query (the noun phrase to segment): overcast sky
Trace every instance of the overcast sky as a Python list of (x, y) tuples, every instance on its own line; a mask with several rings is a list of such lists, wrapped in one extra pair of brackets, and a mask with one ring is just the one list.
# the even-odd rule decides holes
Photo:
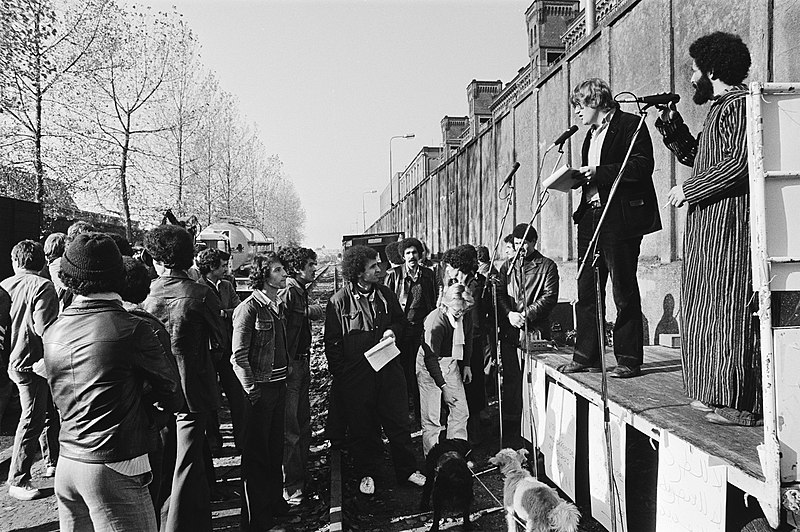
[(307, 214), (305, 246), (339, 247), (342, 235), (361, 231), (362, 192), (375, 190), (379, 193), (364, 196), (368, 225), (377, 218), (380, 192), (389, 184), (389, 138), (413, 132), (417, 138), (392, 142), (393, 171), (402, 170), (423, 146), (440, 146), (441, 138), (440, 122), (443, 116), (467, 115), (466, 87), (472, 79), (510, 81), (528, 61), (524, 12), (533, 0), (246, 0), (142, 0), (135, 2), (167, 11), (174, 5), (198, 36), (204, 63), (216, 73), (224, 89), (239, 98), (242, 112), (258, 125), (268, 152), (279, 156), (298, 191)]

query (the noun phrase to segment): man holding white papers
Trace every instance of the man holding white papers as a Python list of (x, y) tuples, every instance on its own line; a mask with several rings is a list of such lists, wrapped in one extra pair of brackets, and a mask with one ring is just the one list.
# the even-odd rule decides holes
[[(621, 168), (631, 142), (633, 147), (616, 193), (610, 204), (598, 242), (600, 283), (603, 291), (610, 274), (617, 315), (614, 327), (613, 345), (618, 365), (608, 374), (616, 379), (639, 376), (643, 357), (643, 327), (640, 294), (636, 275), (642, 236), (662, 229), (652, 177), (654, 165), (652, 142), (644, 124), (634, 140), (639, 117), (621, 111), (607, 83), (595, 77), (577, 85), (570, 99), (575, 112), (585, 126), (590, 126), (583, 144), (581, 174), (582, 198), (572, 218), (578, 226), (578, 254), (583, 259), (609, 198), (609, 192)], [(600, 361), (597, 320), (596, 285), (592, 271), (588, 264), (578, 281), (578, 302), (576, 306), (576, 342), (573, 361), (560, 367), (559, 371), (566, 373), (599, 371)]]
[(364, 494), (373, 494), (375, 489), (374, 477), (380, 466), (383, 450), (380, 434), (381, 427), (389, 440), (396, 477), (400, 482), (407, 481), (419, 486), (424, 485), (425, 477), (417, 471), (416, 462), (411, 445), (411, 429), (407, 409), (408, 399), (403, 368), (397, 355), (376, 372), (364, 354), (386, 337), (400, 337), (407, 322), (396, 295), (388, 288), (378, 283), (378, 253), (367, 246), (353, 246), (345, 251), (342, 260), (342, 275), (345, 280), (344, 286), (330, 300), (327, 306), (324, 339), (326, 355), (335, 386), (341, 391), (344, 409), (350, 431), (351, 453), (356, 470), (361, 480), (359, 490)]

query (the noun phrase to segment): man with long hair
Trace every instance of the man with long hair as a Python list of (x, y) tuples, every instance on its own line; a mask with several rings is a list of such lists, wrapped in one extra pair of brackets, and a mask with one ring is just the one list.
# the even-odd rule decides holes
[(698, 105), (711, 104), (701, 135), (694, 137), (673, 104), (663, 109), (655, 125), (663, 135), (665, 145), (675, 154), (680, 162), (692, 168), (691, 177), (671, 189), (668, 198), (675, 208), (688, 204), (684, 241), (683, 278), (681, 288), (681, 311), (682, 355), (684, 382), (693, 407), (706, 413), (708, 422), (723, 424), (756, 425), (761, 423), (761, 391), (757, 333), (758, 327), (752, 313), (752, 275), (750, 263), (749, 186), (746, 127), (746, 87), (742, 84), (748, 73), (751, 62), (749, 51), (739, 36), (716, 31), (691, 43), (689, 54), (693, 60), (691, 82), (695, 90), (692, 100)]
[[(613, 347), (618, 365), (608, 373), (613, 378), (630, 378), (640, 374), (644, 353), (644, 333), (637, 270), (642, 236), (661, 230), (661, 222), (652, 178), (654, 163), (652, 144), (647, 128), (643, 125), (634, 139), (639, 120), (637, 116), (620, 110), (607, 82), (592, 77), (576, 86), (570, 100), (576, 114), (584, 125), (589, 127), (581, 151), (582, 165), (579, 170), (583, 178), (576, 184), (582, 187), (582, 198), (572, 218), (578, 226), (578, 254), (587, 264), (578, 280), (578, 300), (575, 308), (577, 333), (573, 361), (560, 367), (559, 371), (566, 373), (599, 371), (601, 351), (599, 340), (602, 336), (598, 326), (597, 287), (590, 265), (594, 258), (585, 256), (604, 209), (608, 207), (606, 219), (597, 244), (600, 284), (603, 291), (610, 275), (616, 312), (613, 334)], [(619, 173), (631, 145), (630, 155), (614, 198), (609, 199), (610, 190)]]

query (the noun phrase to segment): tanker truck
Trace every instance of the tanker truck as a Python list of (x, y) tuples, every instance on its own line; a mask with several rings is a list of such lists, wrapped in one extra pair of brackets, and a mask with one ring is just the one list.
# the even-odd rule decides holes
[(216, 222), (203, 229), (196, 239), (198, 243), (204, 244), (209, 248), (217, 248), (230, 254), (230, 260), (229, 267), (236, 281), (236, 290), (242, 295), (249, 294), (250, 290), (247, 285), (247, 279), (249, 271), (249, 266), (255, 254), (275, 250), (274, 238), (266, 236), (261, 230), (238, 223), (232, 222)]

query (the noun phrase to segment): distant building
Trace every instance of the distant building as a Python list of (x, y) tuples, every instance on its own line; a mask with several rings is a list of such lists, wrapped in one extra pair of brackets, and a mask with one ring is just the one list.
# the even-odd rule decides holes
[[(404, 171), (395, 173), (393, 184), (385, 188), (381, 194), (380, 199), (380, 216), (389, 210), (392, 204), (400, 201), (404, 198), (420, 184), (442, 161), (443, 148), (439, 147), (423, 147), (414, 158)], [(390, 202), (390, 196), (393, 191), (395, 195), (394, 202)]]
[(525, 14), (527, 27), (529, 56), (537, 78), (548, 67), (556, 62), (564, 55), (566, 48), (562, 37), (566, 32), (580, 10), (580, 2), (576, 0), (536, 0), (530, 5)]

